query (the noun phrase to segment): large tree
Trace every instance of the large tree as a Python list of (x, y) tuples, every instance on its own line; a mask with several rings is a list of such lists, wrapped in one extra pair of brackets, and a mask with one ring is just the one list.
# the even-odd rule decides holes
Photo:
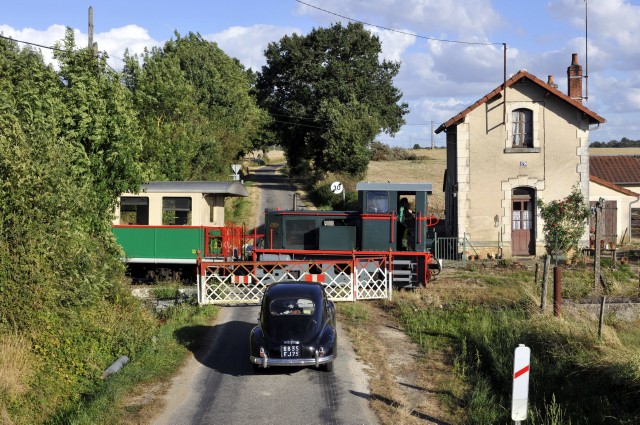
[(230, 172), (229, 164), (250, 149), (268, 116), (257, 107), (255, 99), (250, 93), (254, 79), (238, 61), (225, 54), (216, 44), (203, 39), (200, 34), (189, 33), (185, 38), (176, 33), (176, 38), (165, 43), (162, 48), (155, 48), (143, 54), (141, 66), (136, 58), (127, 56), (124, 73), (126, 83), (133, 93), (144, 135), (143, 161), (152, 179), (188, 180), (226, 178)]
[(283, 37), (278, 43), (270, 43), (265, 53), (267, 62), (258, 75), (256, 87), (260, 104), (268, 110), (272, 117), (272, 129), (285, 152), (293, 173), (340, 171), (356, 176), (365, 174), (368, 163), (368, 149), (378, 132), (383, 131), (393, 136), (404, 122), (403, 116), (408, 112), (408, 105), (400, 102), (402, 94), (392, 83), (400, 68), (399, 63), (379, 59), (381, 44), (378, 37), (365, 30), (361, 24), (342, 25), (338, 23), (328, 28), (313, 29), (306, 37), (295, 34)]

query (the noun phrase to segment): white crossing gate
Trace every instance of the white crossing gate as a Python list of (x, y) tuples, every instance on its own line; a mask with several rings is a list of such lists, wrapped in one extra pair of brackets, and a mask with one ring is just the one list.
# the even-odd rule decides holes
[(357, 257), (357, 258), (322, 260), (223, 262), (200, 262), (198, 277), (198, 303), (203, 304), (222, 304), (243, 303), (254, 304), (259, 303), (266, 288), (272, 283), (284, 281), (321, 282), (324, 286), (328, 296), (333, 301), (352, 301), (366, 299), (384, 299), (391, 298), (392, 290), (388, 268), (388, 259), (384, 257)]

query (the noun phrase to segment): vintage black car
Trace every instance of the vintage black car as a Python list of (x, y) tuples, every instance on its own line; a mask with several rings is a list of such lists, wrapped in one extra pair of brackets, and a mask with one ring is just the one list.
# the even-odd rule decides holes
[(322, 284), (311, 282), (281, 282), (273, 284), (265, 291), (262, 301), (258, 325), (252, 329), (250, 336), (250, 360), (256, 370), (273, 366), (314, 366), (329, 371), (333, 371), (333, 362), (337, 355), (337, 340), (335, 306), (327, 297)]

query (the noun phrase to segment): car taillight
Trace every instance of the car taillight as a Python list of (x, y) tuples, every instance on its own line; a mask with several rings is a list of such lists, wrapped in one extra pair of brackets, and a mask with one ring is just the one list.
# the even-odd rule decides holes
[(264, 347), (260, 347), (259, 352), (259, 356), (262, 358), (266, 357), (265, 356), (265, 351)]

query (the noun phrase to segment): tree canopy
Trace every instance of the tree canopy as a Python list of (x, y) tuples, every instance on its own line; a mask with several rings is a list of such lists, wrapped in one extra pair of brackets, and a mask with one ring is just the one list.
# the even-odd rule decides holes
[(149, 178), (163, 180), (211, 180), (228, 177), (230, 171), (229, 166), (235, 160), (251, 149), (268, 117), (265, 112), (258, 108), (250, 92), (254, 79), (237, 60), (229, 57), (214, 43), (204, 40), (199, 34), (189, 33), (185, 38), (176, 33), (176, 38), (166, 42), (163, 48), (154, 48), (143, 55), (141, 65), (136, 57), (127, 56), (125, 60), (124, 79), (132, 93), (144, 136), (142, 160)]
[(408, 112), (408, 104), (400, 102), (402, 94), (392, 83), (400, 68), (400, 63), (380, 59), (381, 45), (378, 37), (365, 30), (361, 24), (350, 23), (346, 27), (338, 23), (328, 28), (313, 29), (307, 36), (296, 35), (286, 36), (276, 43), (270, 43), (265, 53), (267, 63), (257, 77), (256, 90), (259, 103), (272, 115), (271, 130), (284, 150), (290, 167), (294, 174), (313, 172), (342, 171), (354, 176), (362, 176), (366, 171), (369, 159), (369, 148), (377, 133), (384, 131), (391, 135), (395, 134), (404, 122), (403, 116)]
[[(15, 375), (16, 385), (12, 391), (0, 386), (0, 417), (9, 418), (3, 406), (9, 406), (16, 423), (44, 423), (68, 400), (91, 391), (105, 365), (122, 352), (130, 353), (146, 342), (150, 324), (144, 311), (136, 308), (122, 280), (124, 270), (119, 258), (121, 254), (110, 230), (110, 219), (117, 195), (126, 190), (137, 190), (142, 179), (139, 164), (141, 141), (130, 96), (117, 74), (107, 66), (105, 57), (96, 58), (90, 50), (76, 48), (71, 30), (67, 30), (66, 38), (57, 51), (59, 71), (45, 64), (41, 54), (29, 48), (21, 49), (12, 41), (0, 38), (0, 225), (0, 354), (6, 355), (6, 336), (18, 342), (29, 373)], [(122, 311), (127, 311), (127, 320), (122, 320)]]

